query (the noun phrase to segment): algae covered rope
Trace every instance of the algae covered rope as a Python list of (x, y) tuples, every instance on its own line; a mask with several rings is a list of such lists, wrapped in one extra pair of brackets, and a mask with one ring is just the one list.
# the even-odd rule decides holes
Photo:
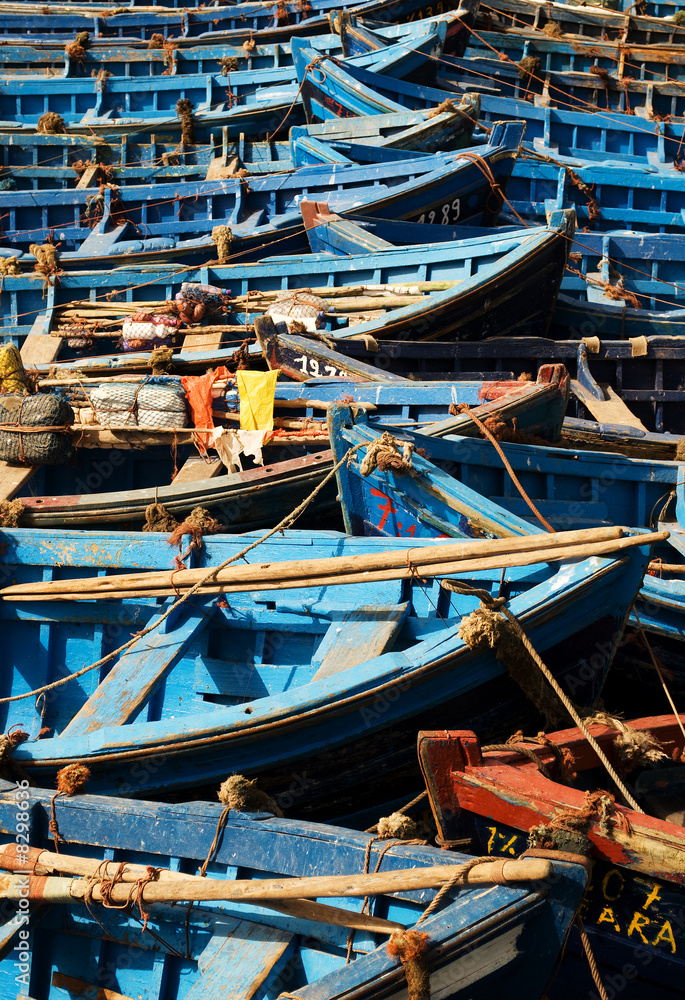
[[(631, 809), (640, 813), (644, 812), (626, 786), (572, 703), (530, 642), (518, 620), (507, 608), (502, 598), (493, 598), (489, 592), (475, 588), (463, 582), (451, 580), (441, 580), (441, 586), (446, 589), (458, 593), (476, 596), (481, 600), (481, 607), (463, 620), (458, 633), (473, 648), (488, 646), (509, 666), (506, 656), (511, 654), (512, 662), (521, 662), (521, 645), (546, 680), (590, 745), (605, 768)], [(503, 616), (510, 627), (508, 631), (498, 619), (498, 615)], [(550, 700), (548, 694), (544, 699), (544, 705)]]

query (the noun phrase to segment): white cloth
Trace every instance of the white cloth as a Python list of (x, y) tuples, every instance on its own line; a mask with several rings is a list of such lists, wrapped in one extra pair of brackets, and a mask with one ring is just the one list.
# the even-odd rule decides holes
[(265, 438), (269, 436), (269, 432), (261, 430), (238, 430), (222, 427), (217, 427), (212, 430), (212, 443), (223, 463), (229, 472), (242, 471), (241, 455), (252, 456), (256, 465), (263, 465), (262, 449)]

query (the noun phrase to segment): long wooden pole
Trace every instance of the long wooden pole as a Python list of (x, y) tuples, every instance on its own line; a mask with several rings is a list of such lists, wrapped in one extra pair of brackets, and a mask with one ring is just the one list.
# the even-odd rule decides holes
[[(509, 555), (428, 563), (412, 561), (412, 565), (395, 566), (385, 570), (355, 570), (351, 572), (295, 573), (291, 575), (257, 574), (237, 580), (232, 577), (229, 568), (220, 572), (214, 581), (208, 581), (197, 593), (205, 594), (266, 590), (279, 590), (379, 582), (395, 579), (410, 579), (416, 573), (423, 577), (448, 576), (495, 570), (538, 563), (594, 557), (615, 553), (637, 545), (652, 544), (668, 537), (668, 532), (655, 532), (597, 543), (536, 550)], [(199, 581), (194, 575), (192, 582), (178, 580), (185, 573), (197, 573), (197, 571), (170, 571), (164, 574), (151, 574), (156, 580), (129, 580), (125, 577), (93, 578), (60, 582), (60, 589), (53, 589), (53, 583), (16, 585), (0, 590), (0, 597), (16, 601), (45, 600), (79, 600), (125, 598), (134, 595), (153, 597), (181, 593)], [(108, 582), (108, 586), (101, 586), (99, 581)]]
[[(132, 883), (148, 874), (147, 866), (127, 863), (121, 870), (118, 862), (114, 861), (103, 863), (93, 859), (36, 850), (32, 856), (18, 855), (15, 844), (0, 845), (0, 867), (13, 872), (19, 870), (24, 874), (43, 876), (57, 872), (89, 878), (95, 876), (110, 878), (115, 874), (124, 883)], [(400, 923), (305, 899), (271, 900), (264, 900), (265, 908), (307, 920), (375, 933), (389, 933), (404, 926)], [(176, 885), (180, 881), (192, 881), (204, 884), (205, 880), (200, 876), (162, 869), (157, 871), (156, 881)]]
[[(442, 865), (432, 867), (405, 869), (382, 873), (259, 880), (180, 880), (174, 885), (171, 880), (147, 882), (142, 892), (143, 902), (154, 902), (218, 900), (270, 900), (336, 897), (359, 897), (440, 887), (455, 875), (455, 866)], [(59, 902), (81, 901), (87, 895), (89, 880), (47, 876), (43, 877), (9, 874), (0, 877), (0, 898), (19, 899), (28, 892), (28, 898)], [(484, 862), (476, 865), (462, 877), (465, 885), (490, 884), (501, 876), (507, 881), (516, 882), (547, 879), (554, 869), (550, 861), (544, 859), (506, 860), (502, 866)], [(130, 885), (118, 883), (110, 887), (109, 896), (114, 903), (124, 903), (130, 899)], [(96, 901), (103, 899), (98, 884), (92, 888), (92, 898)]]
[[(577, 544), (620, 540), (626, 529), (620, 526), (608, 526), (590, 529), (580, 529), (548, 535), (543, 533), (499, 539), (482, 539), (403, 548), (398, 550), (316, 559), (261, 563), (233, 566), (217, 574), (216, 579), (237, 582), (252, 582), (271, 574), (281, 579), (289, 578), (316, 577), (324, 574), (358, 572), (391, 568), (407, 568), (408, 560), (417, 567), (429, 563), (450, 562), (476, 557), (504, 555), (517, 552), (560, 549)], [(134, 588), (160, 580), (167, 583), (168, 571), (124, 574), (114, 577), (85, 578), (78, 580), (54, 581), (46, 585), (52, 593), (70, 592), (82, 585), (99, 590)], [(208, 567), (175, 572), (174, 583), (190, 586), (203, 579), (209, 571)], [(1, 596), (11, 596), (34, 591), (37, 583), (15, 584), (0, 590)]]

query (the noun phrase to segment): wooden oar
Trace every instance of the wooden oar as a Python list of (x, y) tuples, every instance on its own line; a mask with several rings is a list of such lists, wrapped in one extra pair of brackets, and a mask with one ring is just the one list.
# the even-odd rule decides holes
[[(111, 878), (115, 872), (122, 882), (129, 884), (147, 876), (148, 870), (145, 865), (128, 864), (119, 872), (119, 862), (111, 861), (104, 864), (96, 860), (31, 849), (29, 855), (18, 855), (15, 844), (0, 845), (0, 867), (9, 871), (41, 876), (54, 872), (66, 873), (86, 877), (98, 876)], [(269, 900), (263, 902), (264, 907), (296, 917), (317, 922), (376, 933), (391, 933), (393, 929), (403, 928), (402, 924), (377, 917), (304, 899), (288, 899), (287, 901)], [(186, 874), (162, 869), (157, 872), (156, 880), (161, 883), (169, 883), (177, 885), (179, 881), (191, 881), (203, 884), (207, 881), (198, 875)]]
[[(411, 891), (442, 886), (455, 875), (455, 866), (442, 865), (433, 867), (402, 869), (384, 873), (236, 881), (211, 879), (150, 881), (143, 887), (142, 896), (144, 902), (239, 900), (257, 901), (327, 897), (354, 897)], [(28, 899), (58, 902), (82, 901), (87, 894), (89, 880), (48, 876), (44, 877), (9, 874), (0, 877), (0, 899), (24, 899), (28, 890)], [(502, 876), (508, 883), (547, 879), (554, 869), (550, 860), (542, 859), (506, 860), (502, 865), (485, 862), (476, 865), (463, 877), (464, 885), (491, 884)], [(113, 903), (126, 903), (130, 897), (130, 884), (117, 883), (107, 892)], [(92, 887), (92, 899), (99, 902), (102, 897), (99, 884)]]
[[(461, 559), (458, 553), (433, 562), (423, 561), (431, 556), (431, 550), (407, 550), (403, 553), (405, 561), (382, 569), (367, 565), (355, 566), (354, 562), (368, 557), (338, 558), (226, 567), (203, 585), (198, 592), (203, 594), (292, 589), (375, 582), (397, 579), (410, 579), (417, 573), (423, 578), (477, 573), (544, 562), (594, 557), (615, 553), (636, 545), (653, 544), (668, 538), (669, 532), (655, 532), (600, 542), (571, 545), (552, 545), (508, 554)], [(143, 596), (150, 597), (182, 592), (202, 581), (209, 571), (200, 569), (151, 573), (14, 585), (0, 590), (0, 597), (17, 601), (44, 600), (81, 600)], [(525, 538), (549, 539), (559, 536), (539, 535)], [(421, 559), (414, 557), (417, 552), (422, 553)]]

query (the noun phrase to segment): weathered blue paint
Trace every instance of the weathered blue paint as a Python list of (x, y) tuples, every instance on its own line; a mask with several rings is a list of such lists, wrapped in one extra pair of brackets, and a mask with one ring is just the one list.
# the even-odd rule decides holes
[[(387, 954), (385, 935), (356, 931), (353, 938), (354, 960), (346, 964), (348, 929), (284, 914), (260, 906), (228, 902), (170, 906), (149, 905), (149, 933), (132, 914), (118, 909), (50, 904), (31, 909), (28, 986), (34, 1000), (58, 1000), (66, 990), (103, 989), (123, 995), (150, 998), (215, 997), (228, 986), (253, 991), (253, 981), (273, 958), (283, 978), (274, 983), (267, 978), (255, 995), (264, 1000), (275, 1000), (284, 987), (307, 1000), (336, 1000), (360, 991), (371, 1000), (400, 996), (407, 986), (401, 963)], [(536, 883), (454, 889), (422, 926), (431, 937), (427, 968), (446, 1000), (461, 995), (465, 979), (475, 1000), (486, 1000), (500, 983), (517, 1000), (546, 988), (589, 877), (584, 865), (553, 860), (553, 875), (544, 891)], [(223, 807), (219, 803), (195, 802), (175, 805), (84, 795), (56, 801), (56, 816), (70, 854), (160, 867), (195, 874), (209, 852)], [(212, 879), (284, 878), (313, 876), (361, 874), (370, 835), (313, 823), (230, 812), (208, 873)], [(412, 927), (435, 894), (435, 889), (381, 895), (371, 902), (371, 913)], [(463, 863), (467, 856), (424, 847), (394, 845), (383, 853), (380, 871)], [(47, 832), (50, 791), (29, 790), (30, 843), (37, 848), (53, 848)], [(4, 781), (0, 787), (0, 828), (7, 842), (15, 836), (17, 801), (14, 785)], [(11, 951), (0, 964), (0, 991), (9, 996), (17, 974)], [(359, 899), (325, 901), (347, 909), (359, 909)], [(372, 870), (380, 859), (380, 847), (374, 845), (369, 856)], [(186, 913), (190, 954), (186, 957)]]
[[(98, 688), (99, 676), (92, 671), (59, 689), (58, 697), (48, 699), (42, 719), (32, 699), (3, 706), (3, 729), (19, 721), (31, 732), (48, 725), (55, 735), (20, 745), (13, 755), (32, 776), (45, 781), (66, 761), (79, 758), (92, 769), (92, 788), (134, 794), (161, 788), (197, 786), (234, 771), (272, 774), (276, 788), (292, 782), (293, 767), (305, 768), (313, 783), (296, 806), (354, 787), (359, 796), (379, 770), (373, 764), (393, 745), (393, 761), (385, 760), (382, 781), (387, 782), (390, 769), (411, 765), (418, 717), (481, 719), (486, 728), (511, 725), (511, 712), (523, 709), (522, 697), (491, 654), (470, 650), (457, 635), (461, 616), (476, 607), (476, 599), (442, 591), (438, 583), (411, 578), (402, 581), (251, 594), (193, 600), (193, 609), (210, 617), (202, 634), (166, 676), (165, 683), (132, 723), (67, 737), (58, 735)], [(640, 582), (648, 556), (648, 549), (635, 547), (617, 559), (608, 557), (560, 566), (536, 566), (513, 571), (510, 609), (525, 618), (527, 632), (539, 650), (556, 649), (551, 661), (562, 681), (600, 628), (619, 629)], [(2, 692), (23, 693), (94, 660), (116, 647), (157, 613), (157, 601), (135, 598), (129, 601), (0, 603), (3, 625)], [(60, 531), (54, 535), (20, 529), (3, 531), (0, 576), (9, 582), (119, 572), (133, 566), (172, 569), (172, 555), (163, 536)], [(317, 648), (330, 628), (353, 607), (408, 603), (410, 608), (393, 650), (332, 676), (314, 681)], [(360, 539), (310, 531), (263, 543), (246, 559), (264, 561), (377, 551), (406, 546), (406, 540)], [(251, 539), (213, 536), (192, 556), (199, 566), (217, 565)], [(245, 674), (262, 680), (260, 696), (245, 694)], [(508, 534), (528, 531), (527, 522), (509, 515)], [(496, 593), (499, 589), (499, 570), (479, 582)], [(592, 683), (576, 696), (589, 703), (597, 692)], [(471, 520), (488, 532), (487, 518), (474, 513)], [(490, 692), (486, 704), (481, 697), (484, 684)], [(430, 540), (412, 539), (411, 544), (430, 545)]]
[[(377, 533), (381, 507), (385, 514), (382, 530), (390, 535), (461, 537), (469, 533), (469, 516), (474, 512), (487, 519), (488, 532), (493, 536), (542, 531), (538, 521), (515, 486), (491, 443), (475, 437), (431, 436), (429, 427), (420, 432), (405, 432), (426, 457), (427, 466), (422, 478), (396, 477), (391, 472), (377, 473), (362, 479), (359, 470), (363, 452), (337, 473), (347, 530), (354, 533)], [(685, 518), (685, 476), (681, 462), (630, 458), (621, 454), (501, 442), (502, 447), (526, 493), (554, 528), (564, 530), (608, 524), (634, 525), (649, 529), (659, 526), (670, 531), (672, 536), (659, 553), (665, 562), (682, 561)], [(678, 639), (685, 639), (685, 585), (679, 576), (662, 580), (647, 575), (637, 604), (639, 616), (650, 631)], [(370, 429), (361, 414), (354, 418), (336, 410), (332, 415), (331, 445), (336, 456), (349, 445), (373, 440), (378, 434)], [(388, 513), (372, 497), (371, 489), (382, 489)], [(596, 443), (601, 448), (601, 424)]]
[(300, 250), (306, 245), (299, 210), (300, 201), (326, 196), (336, 211), (414, 219), (441, 219), (447, 210), (450, 220), (486, 224), (496, 219), (489, 181), (469, 157), (474, 153), (490, 163), (503, 186), (514, 164), (524, 126), (512, 121), (495, 128), (487, 141), (462, 152), (422, 155), (357, 145), (337, 153), (333, 144), (323, 147), (334, 152), (328, 162), (282, 173), (276, 172), (248, 179), (239, 175), (218, 179), (113, 187), (42, 191), (9, 191), (3, 193), (4, 253), (17, 251), (19, 264), (31, 270), (36, 262), (29, 248), (54, 236), (61, 245), (56, 254), (60, 268), (81, 270), (116, 265), (118, 256), (137, 264), (197, 265), (218, 257), (211, 233), (218, 224), (230, 226), (230, 255), (241, 261), (263, 258), (270, 242), (277, 244), (281, 253)]

